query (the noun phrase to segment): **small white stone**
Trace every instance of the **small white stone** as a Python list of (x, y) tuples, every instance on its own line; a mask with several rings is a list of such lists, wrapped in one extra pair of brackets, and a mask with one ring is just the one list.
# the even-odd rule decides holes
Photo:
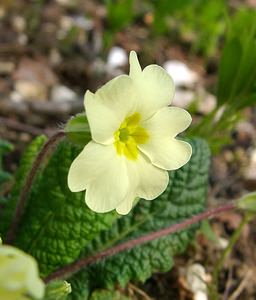
[(19, 44), (24, 46), (25, 45), (26, 45), (28, 41), (28, 36), (24, 33), (20, 33), (22, 34), (19, 34), (18, 38), (18, 42)]
[(26, 27), (26, 21), (22, 16), (16, 15), (17, 16), (13, 16), (12, 20), (12, 24), (14, 28), (17, 32), (24, 32), (24, 31)]
[(229, 241), (226, 239), (222, 237), (219, 237), (216, 242), (216, 245), (217, 249), (222, 250), (224, 250), (228, 245)]
[(20, 93), (16, 91), (12, 91), (10, 94), (10, 100), (16, 103), (18, 103), (22, 101), (23, 99), (23, 97)]
[(24, 100), (46, 100), (47, 98), (47, 90), (46, 86), (38, 82), (34, 81), (22, 80), (17, 80), (15, 84), (15, 90), (21, 95)]
[(2, 6), (0, 6), (0, 20), (5, 17), (6, 13), (6, 11), (4, 7)]
[(3, 74), (8, 75), (12, 73), (15, 67), (14, 63), (10, 61), (0, 61), (0, 74)]
[(195, 292), (194, 296), (194, 300), (208, 300), (208, 296), (207, 296), (206, 292), (198, 291), (196, 292)]
[(72, 17), (65, 15), (63, 16), (62, 16), (60, 20), (60, 24), (61, 30), (67, 31), (71, 29), (74, 24), (73, 19)]
[(206, 92), (204, 89), (199, 95), (200, 101), (199, 100), (198, 110), (199, 112), (204, 114), (208, 114), (215, 109), (216, 105), (217, 105), (217, 101), (215, 96)]
[(207, 279), (207, 275), (205, 269), (201, 264), (195, 263), (187, 268), (186, 277), (187, 287), (190, 291), (194, 293), (194, 300), (206, 300), (208, 299), (207, 294), (207, 287), (206, 283)]
[(62, 60), (61, 54), (60, 53), (57, 48), (52, 48), (50, 51), (49, 58), (51, 65), (56, 66), (60, 64)]
[(94, 26), (93, 21), (81, 15), (76, 15), (78, 16), (74, 16), (73, 19), (74, 24), (80, 28), (81, 28), (87, 31), (91, 30)]
[(77, 100), (78, 98), (77, 94), (72, 90), (66, 86), (62, 85), (57, 85), (52, 88), (51, 95), (51, 100), (55, 102), (68, 102)]
[(74, 5), (77, 1), (71, 0), (57, 0), (55, 1), (61, 5), (69, 7)]
[(168, 60), (170, 61), (166, 61), (163, 65), (164, 68), (167, 72), (173, 79), (175, 84), (175, 86), (181, 86), (190, 87), (194, 85), (199, 79), (199, 77), (197, 73), (190, 69), (187, 65), (180, 61), (176, 60)]
[(107, 67), (110, 71), (111, 70), (124, 66), (128, 63), (128, 59), (126, 51), (123, 48), (115, 46), (110, 49), (107, 59)]
[(172, 105), (177, 106), (183, 108), (188, 108), (188, 106), (192, 103), (195, 98), (194, 92), (187, 90), (185, 90), (177, 89), (175, 92), (174, 98), (172, 102)]
[(256, 179), (256, 149), (253, 149), (251, 153), (249, 165), (247, 170), (245, 174), (245, 178), (248, 180), (252, 180), (255, 181)]

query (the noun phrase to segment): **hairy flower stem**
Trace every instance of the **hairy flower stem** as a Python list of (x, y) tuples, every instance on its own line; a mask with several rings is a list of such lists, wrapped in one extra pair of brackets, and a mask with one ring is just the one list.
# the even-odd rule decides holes
[(212, 295), (211, 299), (216, 300), (218, 300), (219, 296), (218, 291), (218, 280), (219, 274), (227, 258), (230, 254), (235, 244), (239, 238), (245, 225), (249, 223), (254, 216), (251, 212), (246, 212), (241, 222), (231, 237), (227, 246), (222, 253), (220, 257), (217, 261), (214, 268), (213, 273), (213, 292), (212, 290), (213, 295)]
[(65, 137), (65, 132), (63, 131), (58, 131), (58, 132), (51, 136), (42, 148), (35, 159), (29, 172), (25, 180), (25, 182), (18, 199), (15, 212), (13, 218), (12, 223), (7, 234), (6, 242), (7, 244), (11, 244), (14, 240), (16, 235), (19, 224), (23, 214), (26, 201), (26, 199), (31, 189), (33, 182), (33, 181), (40, 166), (44, 160), (44, 159), (54, 148), (59, 141)]
[(176, 232), (181, 230), (200, 221), (213, 217), (223, 212), (229, 211), (236, 208), (235, 202), (232, 202), (227, 204), (214, 208), (198, 214), (180, 223), (172, 225), (168, 227), (155, 232), (152, 232), (148, 234), (135, 239), (130, 240), (121, 244), (117, 245), (91, 256), (81, 259), (63, 267), (46, 277), (44, 281), (47, 283), (54, 280), (59, 279), (63, 279), (67, 278), (80, 270), (88, 265), (96, 262), (100, 260), (114, 255), (123, 251), (131, 249), (137, 246), (151, 241), (165, 236)]

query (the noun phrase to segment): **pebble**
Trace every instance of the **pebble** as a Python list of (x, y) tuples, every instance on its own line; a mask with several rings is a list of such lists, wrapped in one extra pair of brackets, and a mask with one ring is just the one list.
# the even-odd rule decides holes
[(186, 64), (181, 61), (177, 60), (168, 60), (170, 61), (166, 61), (163, 65), (164, 68), (171, 77), (173, 78), (175, 86), (193, 87), (199, 80), (199, 78), (198, 74), (189, 68)]
[(237, 142), (242, 146), (249, 147), (252, 141), (255, 140), (256, 140), (256, 131), (253, 125), (253, 124), (248, 121), (242, 121), (238, 123), (236, 127), (236, 134), (235, 132)]
[(244, 176), (245, 178), (245, 182), (246, 186), (248, 189), (253, 191), (256, 190), (256, 148), (254, 149), (253, 149), (251, 153), (249, 165), (246, 171)]
[(45, 85), (35, 81), (35, 82), (27, 80), (17, 80), (15, 83), (15, 91), (21, 96), (23, 100), (28, 100), (39, 101), (46, 100), (47, 98), (47, 89)]
[(217, 101), (215, 96), (206, 92), (207, 91), (202, 91), (203, 95), (201, 95), (198, 107), (198, 112), (202, 113), (202, 114), (206, 115), (213, 111), (215, 108), (217, 104)]
[(194, 300), (208, 300), (207, 292), (207, 288), (206, 281), (208, 281), (207, 275), (205, 269), (201, 264), (195, 263), (194, 263), (187, 268), (186, 277), (187, 287), (194, 295)]
[(73, 21), (76, 26), (87, 31), (92, 30), (94, 26), (93, 21), (86, 17), (81, 15), (77, 15), (73, 17)]
[(78, 5), (78, 1), (76, 0), (57, 0), (55, 1), (61, 5), (68, 7), (72, 7)]
[(34, 59), (26, 57), (22, 57), (18, 65), (18, 66), (13, 75), (13, 79), (16, 80), (26, 81), (37, 82), (45, 85), (46, 86), (52, 86), (56, 84), (57, 80), (56, 76), (45, 58), (40, 58)]
[(226, 249), (227, 245), (228, 247), (229, 242), (226, 238), (222, 237), (218, 237), (216, 243), (216, 247), (218, 250), (222, 250)]
[(0, 74), (3, 75), (8, 75), (12, 73), (15, 67), (14, 63), (10, 61), (0, 61)]
[(128, 59), (126, 51), (122, 48), (116, 46), (111, 48), (108, 54), (107, 61), (107, 69), (110, 71), (114, 69), (119, 68), (124, 66), (128, 63)]
[(188, 108), (191, 103), (192, 103), (195, 98), (195, 96), (194, 92), (187, 90), (177, 89), (175, 93), (174, 98), (172, 102), (172, 105), (177, 106), (183, 108)]
[(18, 15), (14, 16), (13, 15), (12, 21), (12, 25), (13, 27), (16, 31), (17, 32), (21, 33), (22, 31), (23, 33), (26, 28), (26, 21), (22, 16)]
[(77, 94), (72, 90), (66, 86), (64, 85), (57, 85), (53, 87), (51, 93), (51, 97), (50, 97), (53, 102), (63, 102), (76, 101), (78, 98)]

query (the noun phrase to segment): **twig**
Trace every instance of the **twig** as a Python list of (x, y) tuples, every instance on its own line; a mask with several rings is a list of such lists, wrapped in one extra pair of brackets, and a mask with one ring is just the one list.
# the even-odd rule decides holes
[(232, 286), (233, 276), (233, 268), (231, 267), (228, 272), (228, 277), (224, 293), (223, 298), (223, 300), (228, 300), (230, 291)]
[(23, 188), (21, 191), (19, 198), (17, 202), (16, 210), (14, 214), (11, 226), (8, 232), (6, 242), (7, 244), (11, 244), (13, 241), (15, 237), (22, 215), (23, 215), (26, 199), (29, 193), (34, 179), (37, 171), (47, 154), (56, 146), (57, 142), (64, 138), (66, 136), (65, 135), (64, 131), (59, 131), (51, 137), (50, 137), (36, 157), (30, 170), (25, 181)]
[(250, 280), (252, 276), (253, 272), (252, 270), (248, 270), (245, 276), (241, 282), (240, 283), (236, 290), (233, 292), (229, 299), (230, 300), (236, 300), (242, 292)]
[(231, 237), (229, 241), (228, 245), (222, 253), (220, 257), (217, 261), (214, 268), (213, 273), (213, 282), (217, 289), (218, 283), (218, 279), (219, 273), (222, 268), (225, 261), (229, 255), (238, 239), (239, 238), (244, 227), (252, 218), (252, 214), (250, 213), (246, 213), (242, 221), (237, 228), (234, 233)]
[(112, 256), (123, 251), (131, 249), (137, 246), (151, 241), (179, 231), (204, 219), (210, 218), (215, 216), (223, 212), (229, 211), (236, 208), (235, 204), (236, 203), (232, 202), (216, 208), (214, 208), (198, 214), (180, 223), (172, 225), (164, 229), (154, 232), (148, 234), (135, 239), (130, 240), (121, 244), (117, 245), (103, 251), (91, 256), (81, 259), (63, 267), (51, 274), (45, 278), (45, 282), (47, 283), (53, 280), (67, 278), (73, 274), (77, 272), (88, 265), (96, 262), (104, 258)]
[(2, 124), (4, 126), (17, 131), (26, 132), (30, 134), (35, 136), (43, 134), (49, 136), (51, 131), (42, 129), (29, 125), (22, 123), (18, 121), (3, 117), (0, 116), (0, 124)]
[(144, 298), (142, 299), (149, 300), (153, 300), (152, 298), (147, 295), (144, 291), (140, 289), (136, 286), (131, 283), (129, 283), (128, 285), (128, 289), (129, 288), (134, 291), (138, 294)]

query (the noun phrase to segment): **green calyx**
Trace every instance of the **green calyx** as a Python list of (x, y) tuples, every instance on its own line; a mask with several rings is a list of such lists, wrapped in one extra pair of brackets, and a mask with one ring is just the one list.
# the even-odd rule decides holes
[(64, 129), (65, 132), (69, 140), (73, 143), (79, 145), (85, 146), (91, 139), (90, 129), (86, 115), (82, 113), (80, 113), (71, 118), (67, 123)]
[(237, 200), (236, 204), (237, 208), (254, 213), (256, 213), (256, 192), (252, 192), (245, 195), (241, 198)]

